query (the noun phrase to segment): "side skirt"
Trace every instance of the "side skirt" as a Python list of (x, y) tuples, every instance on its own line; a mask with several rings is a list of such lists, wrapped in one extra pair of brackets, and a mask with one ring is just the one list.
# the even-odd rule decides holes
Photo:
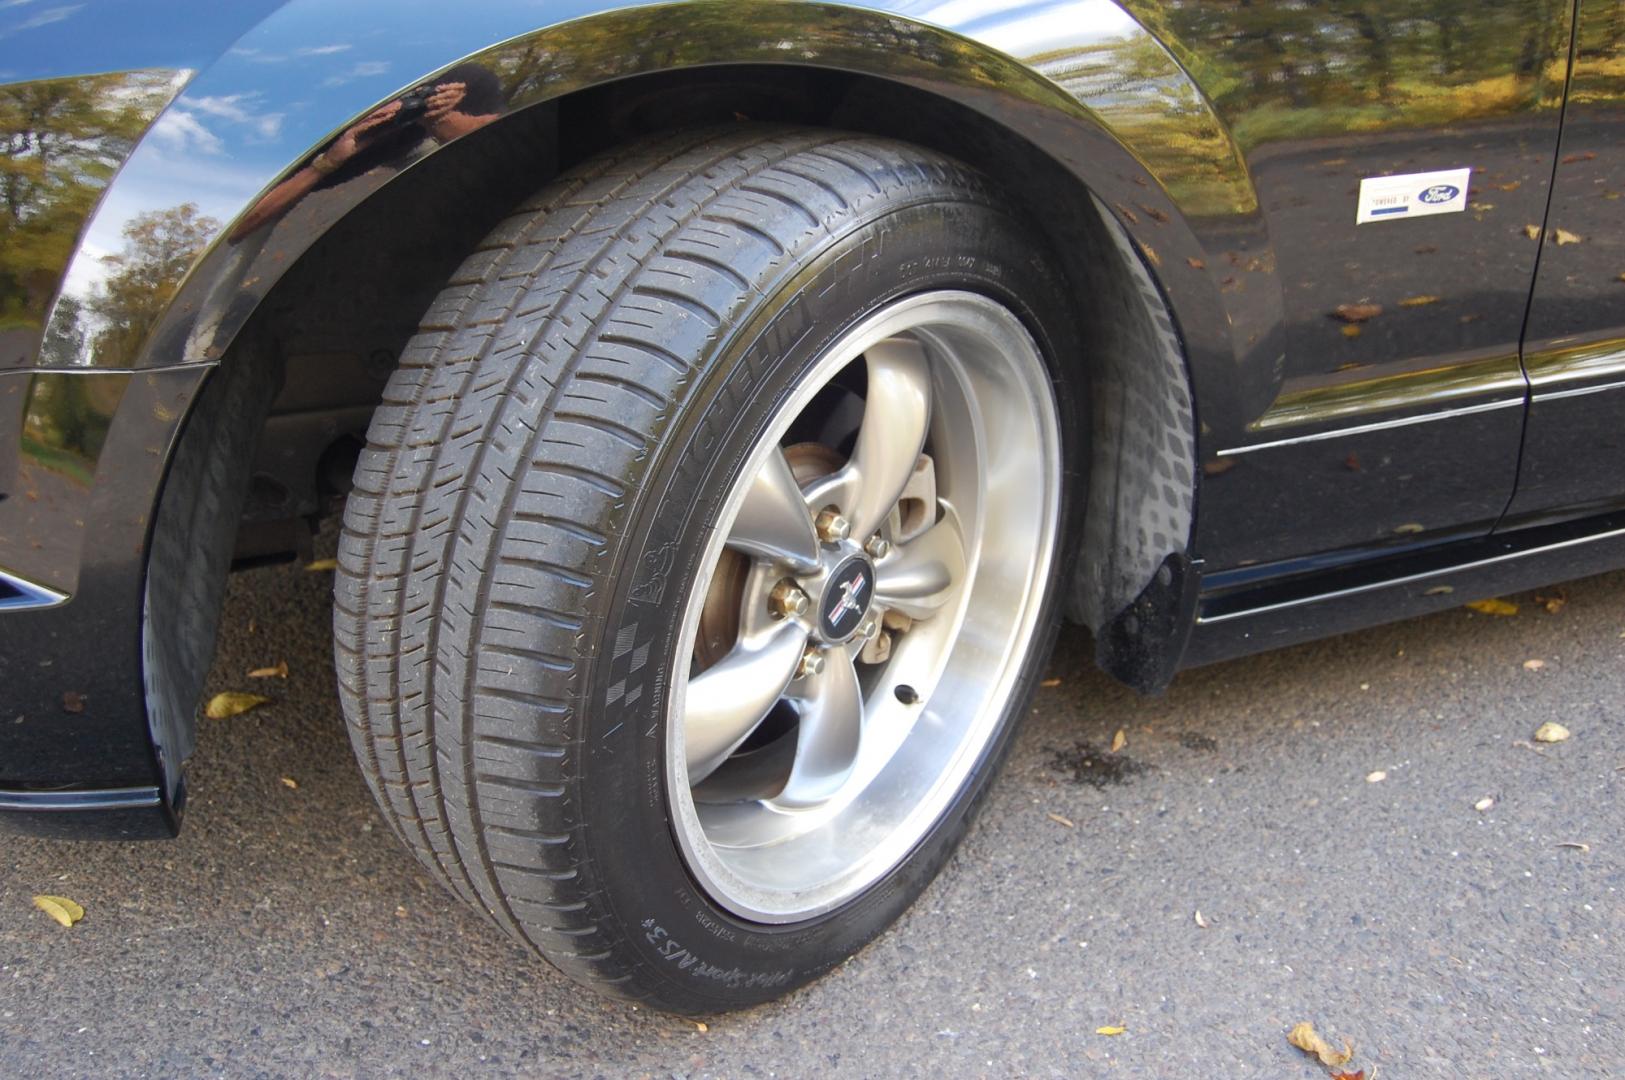
[(1610, 514), (1461, 541), (1336, 568), (1259, 580), (1259, 567), (1210, 575), (1203, 580), (1195, 624), (1180, 667), (1188, 668), (1386, 623), (1477, 600), (1625, 567), (1625, 511)]

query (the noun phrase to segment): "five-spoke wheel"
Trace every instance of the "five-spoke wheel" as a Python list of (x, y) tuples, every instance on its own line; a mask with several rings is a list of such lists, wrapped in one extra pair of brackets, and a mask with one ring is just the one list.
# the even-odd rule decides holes
[(720, 901), (752, 918), (787, 921), (836, 904), (890, 868), (951, 796), (1002, 712), (1011, 664), (1022, 656), (1052, 554), (1059, 455), (1044, 370), (1031, 338), (1009, 311), (974, 294), (945, 292), (903, 299), (871, 317), (827, 350), (757, 443), (716, 531), (709, 572), (687, 614), (687, 684), (674, 700), (669, 770), (679, 832), (696, 871)]

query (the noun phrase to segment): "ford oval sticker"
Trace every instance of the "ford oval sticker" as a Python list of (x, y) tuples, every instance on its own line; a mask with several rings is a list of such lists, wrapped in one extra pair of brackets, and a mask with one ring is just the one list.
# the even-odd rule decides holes
[(1466, 209), (1470, 167), (1443, 171), (1361, 178), (1358, 197), (1357, 224), (1462, 211)]

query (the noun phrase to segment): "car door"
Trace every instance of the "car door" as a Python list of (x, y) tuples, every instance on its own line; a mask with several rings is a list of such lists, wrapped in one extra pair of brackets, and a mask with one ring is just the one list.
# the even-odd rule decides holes
[(1312, 556), (1318, 563), (1488, 533), (1505, 510), (1515, 484), (1526, 397), (1518, 347), (1540, 245), (1527, 234), (1544, 216), (1560, 121), (1572, 15), (1567, 0), (1313, 0), (1176, 0), (1134, 5), (1137, 16), (1169, 39), (1202, 85), (1247, 162), (1268, 236), (1267, 251), (1235, 244), (1210, 261), (1224, 291), (1260, 290), (1260, 304), (1279, 302), (1278, 327), (1255, 346), (1271, 349), (1278, 372), (1269, 397), (1228, 430), (1204, 431), (1199, 546), (1209, 572)]
[(1524, 453), (1516, 495), (1506, 520), (1509, 528), (1598, 512), (1625, 503), (1625, 227), (1625, 28), (1625, 8), (1615, 0), (1580, 0), (1573, 76), (1566, 107), (1549, 213), (1546, 219), (1523, 356), (1532, 390)]

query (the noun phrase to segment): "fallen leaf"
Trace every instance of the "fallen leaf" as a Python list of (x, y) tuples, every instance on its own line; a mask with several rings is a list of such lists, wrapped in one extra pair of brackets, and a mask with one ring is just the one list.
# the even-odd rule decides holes
[(325, 558), (316, 560), (306, 565), (305, 570), (313, 572), (326, 571), (332, 571), (337, 569), (337, 560), (333, 558)]
[(1536, 602), (1542, 604), (1547, 612), (1551, 614), (1558, 614), (1567, 603), (1567, 596), (1561, 589), (1550, 595), (1536, 594)]
[(1418, 534), (1425, 531), (1425, 527), (1419, 523), (1405, 523), (1397, 526), (1393, 529), (1394, 533), (1400, 535), (1411, 535)]
[(1168, 214), (1161, 210), (1143, 203), (1139, 203), (1140, 209), (1153, 220), (1159, 223), (1166, 223), (1170, 220)]
[(1591, 850), (1589, 844), (1578, 842), (1559, 842), (1556, 846), (1562, 848), (1578, 850), (1583, 853), (1587, 853)]
[(1367, 321), (1380, 315), (1384, 309), (1378, 304), (1361, 303), (1363, 304), (1346, 304), (1340, 305), (1331, 312), (1331, 316), (1347, 323), (1358, 323)]
[(1572, 164), (1584, 161), (1594, 160), (1596, 157), (1596, 153), (1592, 151), (1587, 151), (1582, 153), (1577, 153), (1564, 156), (1561, 160), (1561, 164)]
[(1495, 186), (1500, 190), (1510, 192), (1518, 189), (1521, 185), (1521, 181), (1513, 181)]
[(1363, 1069), (1353, 1072), (1337, 1072), (1331, 1074), (1330, 1080), (1365, 1080), (1365, 1072)]
[(1527, 224), (1523, 229), (1524, 235), (1530, 239), (1538, 239), (1541, 232), (1541, 227), (1533, 224)]
[(1123, 749), (1127, 744), (1126, 729), (1119, 728), (1114, 735), (1111, 744), (1109, 752), (1116, 753)]
[(1210, 927), (1210, 923), (1198, 908), (1194, 913), (1194, 919), (1195, 923), (1199, 928), (1206, 929)]
[(1584, 237), (1567, 230), (1558, 227), (1554, 232), (1554, 241), (1559, 246), (1583, 242)]
[(64, 712), (77, 714), (83, 712), (85, 699), (81, 693), (74, 691), (65, 691), (62, 695), (62, 708)]
[(1546, 743), (1556, 743), (1569, 739), (1571, 734), (1567, 728), (1554, 722), (1545, 722), (1537, 729), (1533, 736), (1535, 741)]
[(66, 897), (50, 895), (36, 895), (32, 897), (34, 905), (64, 927), (70, 927), (84, 917), (85, 911), (78, 903)]
[(1537, 671), (1542, 669), (1546, 666), (1545, 661), (1537, 658), (1533, 658), (1523, 662), (1523, 669), (1531, 671)]
[(1202, 467), (1204, 475), (1211, 476), (1218, 476), (1234, 468), (1237, 462), (1236, 458), (1230, 457), (1217, 459), (1203, 463)]
[(1294, 1046), (1318, 1058), (1323, 1065), (1330, 1067), (1340, 1066), (1347, 1063), (1353, 1057), (1353, 1044), (1345, 1038), (1343, 1051), (1334, 1050), (1315, 1030), (1310, 1022), (1304, 1021), (1294, 1026), (1287, 1035), (1288, 1041)]
[(1126, 1030), (1126, 1027), (1115, 1025), (1100, 1026), (1096, 1030), (1096, 1035), (1109, 1036), (1115, 1036), (1123, 1034)]
[(1484, 212), (1494, 209), (1495, 204), (1482, 202), (1472, 202), (1468, 204), (1470, 209), (1477, 212)]
[(1349, 324), (1341, 327), (1341, 334), (1345, 337), (1351, 339), (1361, 336), (1361, 329), (1359, 325)]
[(1050, 811), (1046, 816), (1051, 820), (1068, 828), (1076, 828), (1075, 822), (1059, 814)]
[(1350, 453), (1345, 459), (1344, 466), (1351, 471), (1362, 471), (1362, 467), (1357, 453)]
[(1368, 774), (1365, 778), (1368, 783), (1376, 783), (1384, 781), (1387, 777), (1386, 771), (1378, 770)]
[(1153, 266), (1161, 268), (1161, 258), (1154, 248), (1148, 244), (1141, 244), (1147, 258)]
[(1053, 677), (1042, 680), (1040, 684), (1041, 687), (1050, 688), (1061, 685), (1062, 680), (1058, 677)]
[(1518, 606), (1508, 602), (1496, 599), (1488, 599), (1468, 603), (1465, 607), (1483, 614), (1498, 616), (1515, 616), (1518, 612)]
[(212, 697), (207, 704), (204, 714), (211, 719), (225, 719), (236, 716), (263, 704), (270, 703), (272, 699), (254, 694), (238, 692), (225, 692)]
[(287, 788), (297, 790), (299, 786), (298, 782), (290, 777), (284, 776), (280, 778), (280, 782)]
[(1436, 295), (1421, 294), (1399, 300), (1400, 307), (1417, 307), (1424, 306), (1440, 302), (1442, 298)]
[(1138, 218), (1132, 210), (1120, 203), (1115, 205), (1122, 216), (1131, 224), (1138, 224)]
[(695, 1025), (697, 1032), (703, 1034), (709, 1031), (708, 1025), (702, 1021), (695, 1021)]
[(289, 669), (286, 660), (281, 660), (277, 665), (270, 667), (262, 667), (251, 670), (247, 675), (251, 678), (260, 678), (279, 677), (285, 680), (289, 677)]
[[(1454, 587), (1447, 585), (1439, 585), (1428, 588), (1424, 593), (1424, 596), (1431, 596), (1448, 595), (1454, 593)], [(1401, 531), (1396, 528), (1396, 532)]]
[(1486, 796), (1473, 805), (1476, 811), (1485, 812), (1492, 808), (1495, 802), (1493, 797)]

